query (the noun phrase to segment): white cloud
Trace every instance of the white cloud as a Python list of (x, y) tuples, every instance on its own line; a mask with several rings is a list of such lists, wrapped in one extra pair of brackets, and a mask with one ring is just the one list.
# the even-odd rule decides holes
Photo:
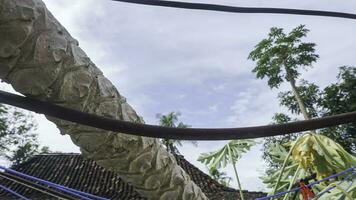
[(186, 98), (186, 95), (185, 94), (181, 94), (176, 97), (181, 100)]
[(208, 107), (208, 110), (212, 112), (216, 112), (218, 109), (218, 105), (216, 104), (214, 105), (212, 105)]
[(241, 126), (249, 126), (264, 125), (269, 123), (274, 113), (281, 111), (281, 109), (278, 104), (276, 91), (271, 90), (261, 81), (252, 81), (249, 87), (239, 92), (234, 102), (231, 106), (230, 109), (232, 113), (231, 115), (227, 117), (226, 122), (229, 126), (234, 126), (232, 127)]
[(223, 84), (219, 84), (217, 85), (212, 87), (212, 89), (214, 92), (224, 90), (226, 87), (226, 83), (221, 83)]
[[(271, 91), (266, 85), (265, 80), (255, 80), (251, 72), (254, 63), (247, 61), (248, 54), (256, 43), (266, 36), (270, 27), (275, 26), (290, 29), (300, 24), (306, 24), (311, 31), (307, 39), (318, 44), (317, 51), (320, 55), (320, 59), (314, 68), (303, 74), (305, 78), (324, 86), (335, 80), (338, 65), (356, 65), (354, 54), (356, 39), (355, 21), (332, 18), (260, 14), (238, 14), (184, 10), (143, 6), (114, 2), (107, 0), (44, 0), (48, 7), (54, 15), (79, 42), (81, 46), (93, 61), (110, 79), (133, 107), (150, 123), (156, 123), (155, 114), (179, 109), (183, 114), (182, 119), (186, 123), (201, 127), (230, 127), (268, 124), (273, 113), (281, 110), (276, 99), (277, 91)], [(356, 1), (322, 1), (280, 0), (272, 1), (256, 0), (252, 1), (234, 0), (222, 0), (218, 3), (241, 6), (260, 6), (317, 9), (354, 12)], [(257, 190), (261, 187), (261, 182), (257, 177), (263, 166), (257, 146), (252, 151), (246, 154), (238, 165), (243, 185), (250, 190)], [(59, 135), (53, 124), (45, 120), (42, 116), (36, 115), (39, 123), (40, 138), (43, 144), (62, 151), (77, 151), (68, 137)], [(186, 145), (181, 150), (188, 160), (204, 170), (204, 166), (195, 161), (200, 152), (205, 152), (218, 147), (224, 142), (202, 142), (197, 149)], [(202, 2), (217, 3), (215, 0), (202, 0)], [(234, 176), (231, 169), (227, 169), (230, 176)], [(288, 87), (283, 85), (282, 90)]]

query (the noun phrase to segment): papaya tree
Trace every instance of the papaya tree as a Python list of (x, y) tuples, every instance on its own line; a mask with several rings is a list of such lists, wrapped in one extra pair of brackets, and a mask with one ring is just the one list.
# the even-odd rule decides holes
[[(315, 84), (304, 80), (299, 84), (298, 89), (305, 104), (307, 109), (311, 111), (311, 116), (315, 117), (319, 117), (353, 111), (356, 110), (356, 96), (355, 92), (356, 84), (356, 68), (351, 66), (344, 66), (339, 68), (338, 81), (329, 85), (322, 89)], [(283, 160), (275, 159), (275, 155), (281, 155), (275, 152), (277, 149), (273, 147), (278, 144), (283, 144), (296, 139), (301, 134), (299, 133), (266, 138), (264, 144), (264, 157), (268, 164), (265, 176), (263, 176), (263, 181), (269, 187), (273, 187), (276, 180), (276, 175), (283, 163)], [(356, 142), (355, 133), (356, 135), (355, 123), (346, 124), (322, 129), (318, 130), (318, 134), (324, 135), (338, 143), (348, 152), (352, 154), (356, 152)], [(293, 114), (301, 114), (297, 103), (291, 91), (279, 93), (278, 98), (280, 102), (280, 105), (285, 107)], [(292, 177), (296, 173), (297, 166), (288, 168), (281, 180), (280, 185), (277, 191), (286, 190), (288, 189), (289, 177)], [(279, 124), (297, 120), (284, 113), (276, 113), (273, 118), (274, 123)], [(296, 180), (312, 175), (305, 171), (299, 171), (300, 176)], [(286, 148), (282, 146), (279, 148)]]
[[(339, 72), (337, 76), (337, 82), (330, 84), (323, 88), (319, 87), (314, 83), (305, 80), (301, 80), (297, 88), (298, 91), (307, 109), (312, 117), (321, 117), (355, 111), (356, 109), (356, 95), (355, 91), (356, 85), (356, 67), (350, 66), (344, 66), (339, 68)], [(319, 130), (319, 133), (332, 139), (341, 145), (347, 151), (352, 154), (356, 154), (356, 139), (354, 135), (356, 134), (356, 123), (349, 123), (341, 125), (327, 128)], [(301, 113), (297, 103), (291, 91), (284, 92), (280, 92), (278, 98), (280, 105), (287, 109), (291, 114), (298, 115)], [(267, 148), (269, 144), (277, 142), (282, 143), (291, 138), (295, 138), (298, 134), (280, 136), (266, 139), (265, 146), (266, 147), (265, 154), (268, 153)], [(294, 121), (287, 112), (282, 113), (276, 113), (273, 119), (273, 123), (284, 123)], [(270, 164), (268, 157), (265, 157)]]
[[(267, 78), (267, 84), (271, 89), (278, 88), (284, 82), (290, 83), (291, 88), (291, 92), (284, 95), (282, 103), (290, 105), (290, 110), (296, 114), (302, 114), (305, 120), (307, 120), (316, 115), (316, 111), (308, 99), (302, 97), (311, 97), (311, 95), (302, 95), (303, 93), (314, 92), (316, 88), (312, 85), (304, 88), (297, 85), (297, 82), (300, 77), (300, 69), (306, 69), (310, 68), (319, 56), (315, 52), (315, 44), (301, 41), (309, 31), (304, 25), (300, 25), (287, 34), (280, 28), (272, 28), (267, 38), (258, 43), (253, 51), (249, 54), (248, 58), (256, 62), (256, 67), (252, 70), (259, 79)], [(300, 135), (291, 135), (295, 139), (284, 144), (284, 148), (288, 149), (281, 164), (279, 169), (274, 170), (267, 181), (271, 182), (271, 178), (274, 177), (273, 184), (273, 193), (287, 187), (289, 189), (293, 186), (301, 174), (308, 174), (304, 172), (315, 173), (318, 179), (331, 175), (332, 173), (344, 170), (356, 164), (356, 158), (344, 150), (343, 147), (327, 137), (319, 134), (315, 131), (311, 131)], [(280, 115), (275, 117), (282, 121), (291, 120), (286, 116)], [(289, 182), (283, 183), (283, 180), (289, 180)], [(288, 199), (288, 193), (284, 198)], [(302, 81), (302, 85), (307, 83)], [(284, 183), (286, 187), (282, 187)]]
[[(130, 121), (138, 123), (145, 123), (142, 119), (120, 94), (114, 86), (93, 63), (79, 46), (79, 44), (53, 16), (41, 0), (1, 0), (0, 5), (0, 76), (1, 80), (11, 84), (16, 91), (30, 97), (68, 107), (83, 112), (90, 113), (115, 119)], [(130, 135), (102, 130), (46, 116), (50, 121), (54, 122), (63, 134), (68, 134), (74, 143), (79, 147), (84, 157), (93, 159), (99, 165), (116, 173), (125, 181), (134, 187), (140, 193), (149, 199), (207, 199), (200, 189), (195, 185), (185, 171), (178, 166), (173, 156), (166, 151), (158, 139)]]
[(220, 149), (210, 152), (201, 154), (198, 159), (198, 161), (202, 162), (204, 164), (208, 165), (209, 169), (212, 170), (217, 170), (221, 168), (225, 168), (227, 164), (231, 164), (232, 165), (234, 170), (235, 176), (238, 186), (239, 193), (242, 200), (244, 200), (244, 195), (243, 195), (241, 183), (239, 178), (236, 166), (236, 162), (241, 158), (242, 154), (246, 152), (255, 144), (254, 140), (246, 139), (242, 140), (233, 140), (229, 142)]
[(255, 49), (249, 54), (248, 58), (256, 62), (256, 67), (251, 71), (256, 73), (256, 77), (262, 79), (266, 77), (268, 80), (268, 85), (271, 89), (278, 88), (286, 80), (291, 86), (294, 97), (298, 103), (298, 106), (302, 114), (305, 119), (310, 119), (310, 115), (307, 110), (303, 102), (297, 89), (296, 82), (300, 75), (299, 69), (304, 68), (306, 69), (312, 67), (312, 64), (316, 61), (319, 56), (315, 53), (315, 43), (310, 43), (302, 42), (301, 38), (305, 37), (309, 30), (303, 25), (300, 25), (292, 30), (289, 34), (285, 34), (281, 28), (272, 27), (267, 39), (264, 39), (256, 45)]

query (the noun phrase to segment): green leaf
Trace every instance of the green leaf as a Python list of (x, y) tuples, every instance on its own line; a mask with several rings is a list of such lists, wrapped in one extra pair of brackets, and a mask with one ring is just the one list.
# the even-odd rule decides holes
[(339, 186), (337, 187), (336, 187), (328, 192), (324, 194), (317, 199), (322, 200), (340, 200), (338, 199), (352, 200), (356, 199), (356, 182), (354, 181), (346, 181), (342, 183), (338, 183), (330, 184), (331, 185), (320, 192), (322, 192), (335, 185)]
[(256, 67), (251, 71), (255, 73), (257, 78), (268, 78), (268, 85), (272, 88), (278, 88), (284, 80), (290, 81), (292, 79), (297, 79), (300, 74), (297, 70), (301, 67), (305, 69), (312, 66), (319, 56), (314, 53), (315, 49), (315, 44), (302, 42), (301, 39), (306, 36), (307, 32), (309, 31), (304, 25), (300, 25), (291, 31), (289, 34), (285, 34), (281, 28), (272, 27), (267, 39), (264, 39), (256, 45), (254, 50), (249, 54), (248, 58), (256, 62)]
[[(251, 146), (252, 146), (257, 143), (256, 142), (252, 140), (248, 139), (244, 140), (233, 140), (228, 143), (228, 144), (224, 145), (221, 149), (207, 153), (204, 153), (199, 156), (198, 161), (199, 161), (209, 166), (209, 168), (218, 168), (216, 169), (227, 167), (225, 166), (229, 163), (236, 162), (240, 157), (241, 159), (241, 155), (249, 150)], [(233, 159), (234, 160), (231, 160), (228, 153), (228, 148), (230, 147)]]
[(319, 180), (336, 172), (339, 172), (356, 165), (356, 158), (352, 155), (347, 152), (338, 144), (329, 138), (325, 136), (318, 134), (304, 134), (301, 138), (296, 145), (292, 153), (292, 156), (295, 162), (299, 164), (306, 170), (310, 170), (316, 173)]

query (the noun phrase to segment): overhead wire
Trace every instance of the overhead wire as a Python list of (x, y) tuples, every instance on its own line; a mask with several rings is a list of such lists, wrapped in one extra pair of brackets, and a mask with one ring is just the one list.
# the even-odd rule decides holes
[(112, 1), (144, 5), (166, 7), (184, 9), (203, 10), (210, 11), (214, 11), (236, 13), (258, 13), (281, 14), (286, 14), (301, 15), (316, 16), (331, 17), (351, 19), (356, 19), (356, 14), (351, 13), (337, 12), (332, 11), (312, 10), (300, 9), (278, 8), (252, 7), (242, 7), (222, 5), (215, 4), (201, 3), (197, 3), (178, 1), (173, 1), (151, 0), (112, 0)]
[(329, 127), (347, 123), (356, 122), (356, 111), (326, 117), (280, 124), (276, 124), (261, 126), (234, 128), (214, 128), (210, 129), (206, 128), (173, 128), (142, 124), (119, 120), (104, 117), (68, 108), (58, 105), (28, 97), (21, 96), (6, 92), (0, 90), (0, 102), (32, 111), (60, 119), (105, 130), (141, 136), (170, 139), (193, 140), (225, 140), (255, 138), (282, 135), (299, 132)]

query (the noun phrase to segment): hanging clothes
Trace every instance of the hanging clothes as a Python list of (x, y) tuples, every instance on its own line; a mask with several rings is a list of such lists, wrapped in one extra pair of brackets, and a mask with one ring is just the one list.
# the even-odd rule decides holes
[(310, 200), (314, 198), (315, 196), (315, 194), (310, 187), (307, 186), (304, 181), (300, 181), (299, 183), (301, 190), (300, 190), (303, 197), (303, 200)]

